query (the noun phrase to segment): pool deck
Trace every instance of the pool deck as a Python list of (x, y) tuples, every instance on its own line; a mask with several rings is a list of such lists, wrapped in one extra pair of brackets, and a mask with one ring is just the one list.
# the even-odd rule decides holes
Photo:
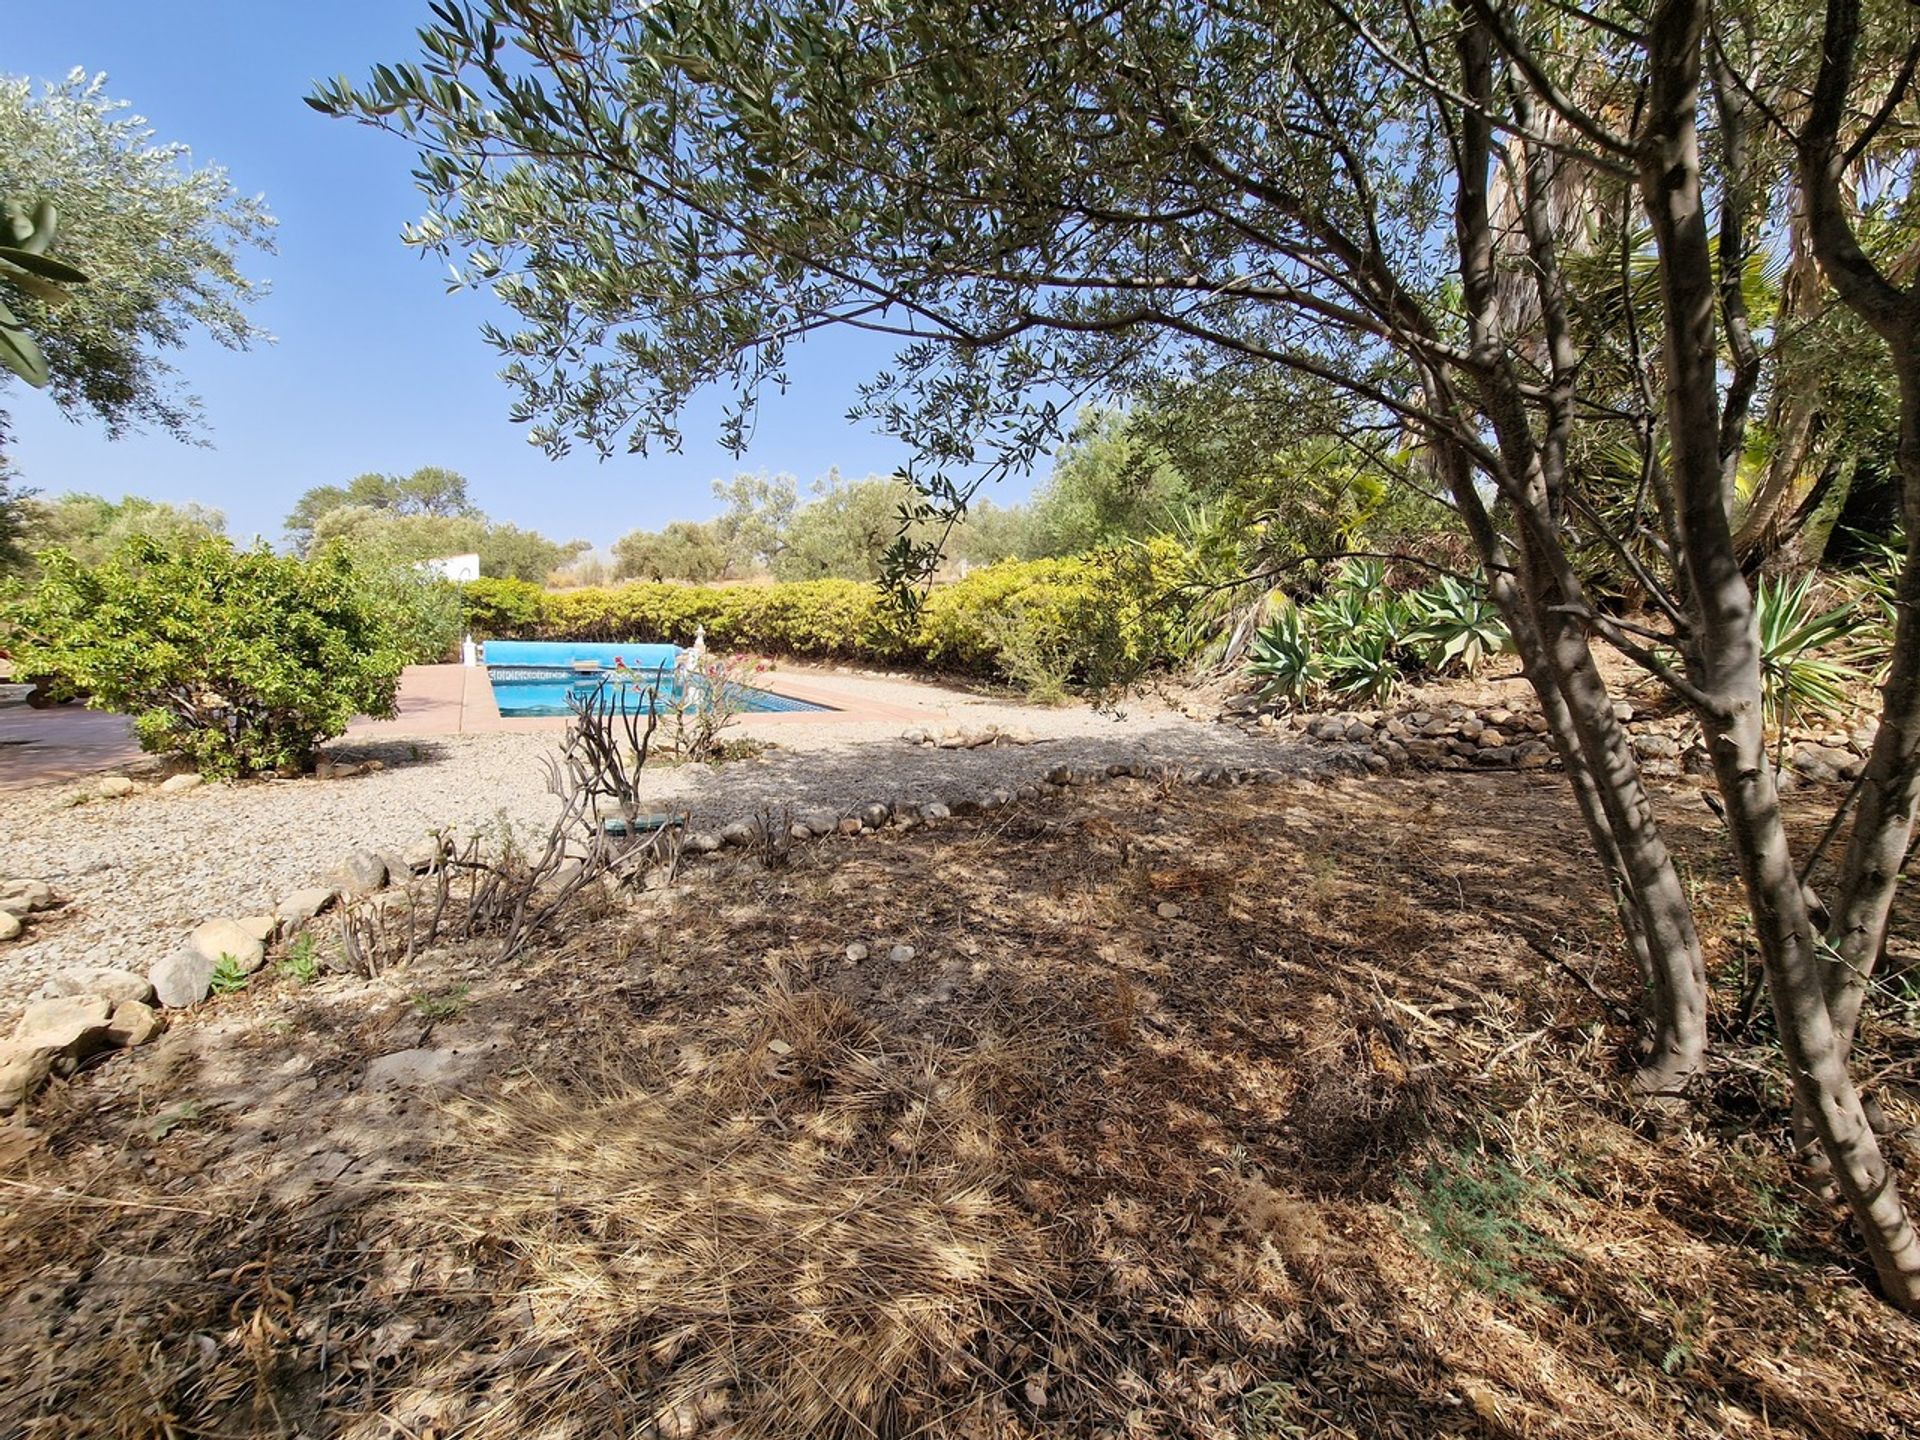
[[(348, 729), (349, 740), (513, 732), (534, 733), (563, 731), (570, 720), (565, 716), (527, 717), (502, 716), (484, 666), (433, 665), (408, 667), (402, 678), (395, 719), (357, 721)], [(753, 676), (755, 687), (820, 706), (825, 710), (790, 712), (740, 712), (733, 723), (746, 733), (777, 729), (783, 725), (873, 722), (925, 723), (926, 712), (835, 689), (829, 676), (799, 676), (777, 670)]]
[[(0, 710), (0, 794), (136, 766), (145, 761), (127, 717), (68, 705), (39, 710), (21, 706)], [(409, 667), (403, 672), (394, 719), (357, 719), (344, 739), (354, 741), (507, 733), (559, 733), (569, 722), (567, 717), (509, 717), (500, 715), (484, 666), (430, 665)], [(783, 727), (870, 723), (924, 724), (941, 719), (944, 709), (912, 708), (888, 703), (853, 687), (836, 687), (833, 675), (810, 672), (800, 676), (777, 670), (753, 677), (755, 686), (828, 708), (796, 712), (741, 712), (732, 723), (745, 735), (779, 730)]]

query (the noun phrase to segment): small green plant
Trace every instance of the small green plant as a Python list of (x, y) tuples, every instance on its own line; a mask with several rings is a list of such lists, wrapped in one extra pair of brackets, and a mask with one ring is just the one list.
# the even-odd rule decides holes
[(1256, 633), (1251, 647), (1248, 671), (1259, 683), (1258, 696), (1264, 701), (1281, 701), (1290, 706), (1302, 705), (1327, 677), (1324, 661), (1316, 652), (1302, 611), (1290, 600), (1281, 599), (1271, 620)]
[(1863, 610), (1851, 603), (1817, 613), (1814, 608), (1814, 577), (1809, 575), (1792, 582), (1768, 578), (1761, 581), (1755, 595), (1756, 617), (1762, 651), (1762, 700), (1768, 726), (1783, 730), (1809, 719), (1843, 713), (1847, 709), (1851, 687), (1865, 683), (1867, 675), (1836, 654), (1864, 625)]
[(212, 993), (223, 995), (233, 994), (246, 989), (251, 982), (252, 975), (235, 956), (222, 952), (213, 970), (210, 985)]
[(1545, 1177), (1519, 1168), (1503, 1159), (1467, 1149), (1436, 1158), (1418, 1178), (1404, 1182), (1401, 1190), (1409, 1207), (1414, 1244), (1429, 1258), (1476, 1289), (1495, 1297), (1510, 1298), (1533, 1292), (1527, 1264), (1558, 1259), (1563, 1251), (1531, 1224), (1527, 1213), (1548, 1203), (1549, 1186)]
[(1346, 702), (1357, 705), (1385, 705), (1400, 680), (1401, 668), (1393, 654), (1391, 641), (1384, 632), (1353, 634), (1348, 643), (1327, 653), (1324, 660), (1326, 675), (1325, 687), (1329, 693)]
[(279, 972), (298, 985), (310, 985), (318, 977), (319, 968), (316, 943), (311, 933), (304, 931), (295, 937), (279, 964)]
[(422, 1020), (432, 1023), (456, 1016), (465, 1006), (470, 987), (463, 984), (449, 991), (438, 994), (417, 991), (412, 997), (412, 1003), (415, 1011)]

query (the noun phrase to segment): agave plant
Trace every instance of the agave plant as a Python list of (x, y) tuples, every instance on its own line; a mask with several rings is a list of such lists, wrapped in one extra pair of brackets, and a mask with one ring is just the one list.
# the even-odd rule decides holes
[(1260, 682), (1258, 693), (1262, 700), (1281, 700), (1290, 705), (1300, 705), (1326, 679), (1326, 669), (1299, 608), (1284, 598), (1278, 601), (1271, 619), (1256, 632), (1251, 646), (1248, 673)]
[(1511, 649), (1511, 636), (1498, 611), (1481, 587), (1448, 575), (1429, 588), (1409, 594), (1405, 600), (1416, 626), (1405, 638), (1405, 643), (1419, 651), (1427, 666), (1438, 673), (1454, 668), (1470, 678), (1487, 657)]
[(1400, 679), (1400, 667), (1392, 652), (1391, 640), (1382, 630), (1352, 634), (1340, 646), (1325, 652), (1326, 691), (1356, 705), (1382, 705), (1388, 700)]
[(1766, 723), (1782, 730), (1804, 719), (1843, 713), (1848, 707), (1852, 687), (1864, 683), (1869, 676), (1838, 653), (1873, 617), (1852, 602), (1820, 613), (1815, 610), (1814, 577), (1810, 575), (1793, 582), (1763, 578), (1756, 592), (1756, 617), (1762, 651), (1762, 698)]

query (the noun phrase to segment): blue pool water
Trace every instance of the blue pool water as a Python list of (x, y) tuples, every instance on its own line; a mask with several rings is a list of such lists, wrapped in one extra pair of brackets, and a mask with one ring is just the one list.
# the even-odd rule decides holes
[[(663, 713), (678, 703), (682, 693), (682, 679), (670, 667), (663, 672), (636, 671), (632, 680), (623, 682), (607, 675), (578, 675), (567, 665), (488, 664), (488, 676), (500, 715), (507, 717), (566, 716), (573, 713), (568, 703), (570, 695), (584, 699), (599, 692), (633, 714), (643, 712), (649, 690), (657, 690), (659, 707)], [(790, 712), (823, 711), (830, 708), (780, 695), (756, 687), (736, 686), (733, 693), (739, 710), (749, 712)]]

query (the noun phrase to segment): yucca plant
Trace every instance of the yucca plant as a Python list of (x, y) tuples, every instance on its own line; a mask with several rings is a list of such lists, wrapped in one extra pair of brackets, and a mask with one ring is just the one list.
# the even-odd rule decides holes
[(1807, 718), (1843, 714), (1848, 707), (1852, 688), (1865, 682), (1869, 677), (1838, 652), (1863, 628), (1871, 613), (1852, 603), (1821, 612), (1815, 610), (1814, 577), (1810, 575), (1793, 582), (1763, 578), (1756, 592), (1756, 617), (1762, 651), (1763, 713), (1768, 724), (1782, 731)]
[(1405, 643), (1417, 650), (1429, 668), (1442, 674), (1453, 667), (1469, 678), (1490, 655), (1504, 653), (1512, 647), (1511, 636), (1499, 613), (1482, 588), (1447, 575), (1431, 587), (1408, 594), (1405, 602), (1416, 626), (1405, 638)]
[(1258, 696), (1263, 701), (1281, 700), (1290, 705), (1301, 705), (1326, 678), (1326, 670), (1301, 611), (1290, 600), (1279, 599), (1271, 619), (1256, 632), (1250, 650), (1248, 671), (1259, 683)]

